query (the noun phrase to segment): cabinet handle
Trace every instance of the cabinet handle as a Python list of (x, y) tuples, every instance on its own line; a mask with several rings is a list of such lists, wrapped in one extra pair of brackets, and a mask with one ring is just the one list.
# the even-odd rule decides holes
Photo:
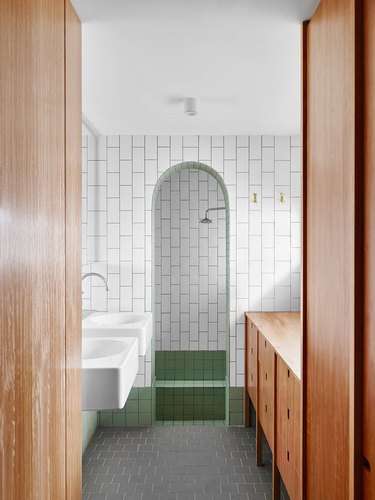
[(371, 470), (371, 467), (369, 462), (367, 458), (364, 456), (362, 456), (362, 465), (364, 469), (368, 472), (372, 471)]
[(267, 342), (266, 341), (264, 343), (266, 349), (267, 345)]
[(251, 354), (253, 354), (253, 348), (251, 348)]
[(265, 406), (265, 411), (267, 414), (267, 403)]
[(265, 374), (265, 379), (267, 380), (268, 379), (267, 372)]
[(287, 418), (290, 419), (290, 411), (288, 407), (287, 412)]
[(290, 369), (288, 369), (288, 378), (290, 378)]
[(287, 451), (287, 460), (289, 463), (290, 458), (289, 451)]

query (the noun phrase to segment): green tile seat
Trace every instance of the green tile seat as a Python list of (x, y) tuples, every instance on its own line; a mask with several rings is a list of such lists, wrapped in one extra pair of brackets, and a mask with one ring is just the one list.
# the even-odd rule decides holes
[(226, 388), (226, 380), (155, 380), (155, 388), (178, 388), (201, 387), (205, 387), (210, 388), (219, 387)]

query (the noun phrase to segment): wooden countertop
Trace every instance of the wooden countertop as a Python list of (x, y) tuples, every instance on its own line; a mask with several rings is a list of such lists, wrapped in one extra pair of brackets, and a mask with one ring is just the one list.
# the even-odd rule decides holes
[(301, 360), (302, 356), (301, 345), (301, 320), (299, 312), (247, 312), (246, 317), (250, 319), (272, 346), (277, 353), (286, 363), (298, 378), (301, 379)]

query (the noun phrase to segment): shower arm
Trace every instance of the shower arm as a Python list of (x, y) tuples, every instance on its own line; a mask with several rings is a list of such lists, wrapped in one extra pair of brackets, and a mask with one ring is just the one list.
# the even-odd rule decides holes
[(205, 213), (205, 218), (207, 218), (207, 215), (209, 211), (213, 211), (224, 210), (227, 208), (225, 207), (216, 207), (214, 208), (208, 208)]

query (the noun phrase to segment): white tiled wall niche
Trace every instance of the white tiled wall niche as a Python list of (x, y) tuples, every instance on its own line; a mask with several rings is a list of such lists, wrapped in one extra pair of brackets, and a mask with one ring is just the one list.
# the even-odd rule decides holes
[(223, 191), (215, 178), (206, 172), (195, 169), (187, 169), (174, 173), (162, 183), (157, 199), (155, 219), (155, 286), (156, 350), (226, 350), (226, 237), (225, 210), (209, 212), (213, 224), (200, 224), (199, 220), (203, 218), (206, 210), (211, 207), (225, 207)]
[[(169, 167), (184, 161), (199, 161), (214, 168), (224, 179), (229, 194), (230, 228), (230, 386), (242, 386), (244, 382), (244, 311), (300, 310), (300, 233), (301, 225), (300, 202), (301, 188), (300, 143), (299, 137), (281, 136), (90, 136), (83, 139), (83, 271), (98, 271), (108, 278), (110, 290), (107, 294), (102, 283), (94, 278), (84, 281), (83, 307), (104, 310), (139, 311), (152, 309), (151, 293), (152, 259), (151, 226), (152, 196), (158, 179)], [(136, 382), (136, 386), (149, 386), (151, 382), (151, 352), (140, 360), (140, 371)], [(257, 203), (252, 202), (256, 192)]]

